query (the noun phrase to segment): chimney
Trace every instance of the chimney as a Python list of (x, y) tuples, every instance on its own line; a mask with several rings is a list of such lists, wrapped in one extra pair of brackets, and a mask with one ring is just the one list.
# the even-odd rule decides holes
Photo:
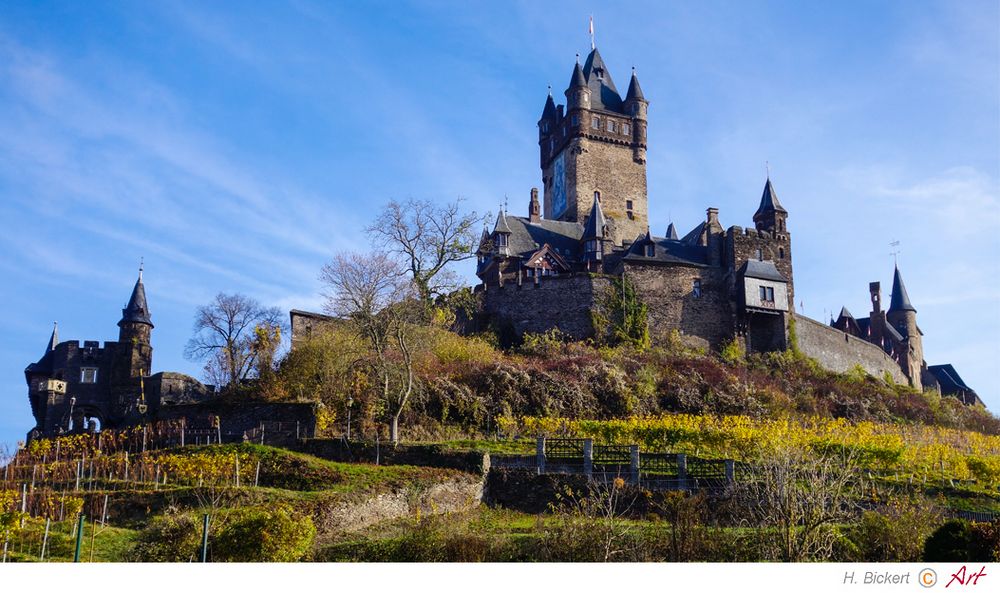
[(529, 223), (537, 223), (541, 221), (540, 210), (540, 204), (538, 198), (538, 188), (531, 188), (529, 207)]
[(873, 314), (878, 314), (881, 310), (881, 301), (880, 282), (875, 282), (869, 283), (869, 288), (871, 296)]

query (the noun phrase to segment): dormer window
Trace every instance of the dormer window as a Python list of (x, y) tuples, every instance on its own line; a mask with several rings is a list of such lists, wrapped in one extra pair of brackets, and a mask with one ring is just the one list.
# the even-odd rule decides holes
[(88, 384), (92, 384), (97, 382), (98, 372), (98, 368), (89, 367), (81, 368), (80, 383)]
[(504, 233), (497, 233), (497, 247), (507, 247), (508, 243), (508, 236)]
[(766, 286), (760, 286), (759, 291), (760, 301), (773, 304), (774, 302), (774, 288)]
[(654, 257), (655, 255), (655, 245), (651, 243), (650, 243), (645, 246), (646, 256), (647, 257)]

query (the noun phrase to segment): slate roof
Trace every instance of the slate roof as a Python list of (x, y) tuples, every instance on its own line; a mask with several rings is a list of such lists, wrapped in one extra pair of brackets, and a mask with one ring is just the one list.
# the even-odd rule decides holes
[(633, 67), (630, 83), (627, 92), (625, 101), (627, 102), (631, 100), (645, 100), (634, 69)]
[(497, 218), (494, 230), (494, 233), (498, 232), (503, 233), (510, 233), (511, 231), (509, 226), (507, 222), (507, 218), (506, 214), (502, 208), (500, 208)]
[(678, 235), (674, 224), (671, 222), (668, 227), (665, 238), (669, 240), (678, 240)]
[(549, 119), (555, 117), (556, 109), (554, 101), (550, 91), (546, 100), (541, 119)]
[(587, 86), (587, 82), (580, 64), (578, 60), (574, 66), (574, 67), (568, 89), (571, 89), (582, 86)]
[(523, 257), (528, 257), (544, 245), (548, 244), (562, 256), (568, 259), (576, 259), (583, 233), (583, 225), (575, 222), (554, 221), (545, 219), (532, 223), (527, 218), (508, 216), (506, 217), (511, 232), (508, 243), (508, 247), (511, 254)]
[(916, 312), (910, 301), (898, 267), (895, 267), (892, 291), (890, 305), (888, 311), (911, 311)]
[[(633, 263), (652, 263), (679, 264), (693, 266), (707, 266), (707, 248), (699, 245), (694, 245), (673, 239), (653, 237), (648, 234), (639, 238), (630, 245), (623, 259)], [(647, 256), (645, 247), (651, 242), (655, 245), (654, 253), (652, 257)]]
[(788, 213), (779, 202), (769, 177), (766, 181), (759, 207), (753, 216), (755, 220), (760, 216), (767, 212), (774, 211)]
[[(591, 91), (591, 105), (593, 109), (624, 113), (621, 97), (614, 84), (609, 71), (596, 47), (588, 56), (583, 69), (583, 73), (587, 80), (587, 84)], [(574, 70), (574, 81), (576, 80)]]
[(150, 316), (145, 294), (141, 273), (133, 289), (129, 302), (123, 310), (121, 323), (127, 322), (142, 323), (153, 326)]
[(773, 262), (769, 261), (748, 260), (739, 268), (739, 274), (745, 277), (748, 277), (781, 282), (788, 282), (776, 268)]
[(854, 318), (850, 311), (845, 308), (847, 307), (842, 307), (842, 309), (838, 318), (838, 319), (843, 318), (851, 319), (853, 320)]
[(607, 225), (599, 200), (595, 199), (593, 204), (584, 229), (583, 238), (586, 239), (605, 238), (604, 230)]
[(936, 378), (941, 388), (943, 394), (949, 395), (965, 391), (974, 392), (963, 380), (951, 364), (944, 364), (940, 365), (931, 365), (927, 367), (929, 372)]

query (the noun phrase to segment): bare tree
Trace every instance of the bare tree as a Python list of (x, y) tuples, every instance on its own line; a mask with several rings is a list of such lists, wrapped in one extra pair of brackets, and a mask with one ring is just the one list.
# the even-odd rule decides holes
[(409, 400), (415, 385), (413, 362), (412, 323), (418, 316), (413, 285), (397, 261), (384, 254), (347, 253), (338, 255), (322, 268), (320, 278), (328, 287), (326, 311), (349, 321), (366, 342), (368, 355), (365, 361), (370, 371), (390, 421), (390, 439), (395, 445), (399, 440), (399, 419)]
[(474, 257), (478, 241), (476, 230), (484, 219), (475, 212), (463, 213), (460, 208), (462, 199), (442, 205), (430, 201), (411, 198), (402, 203), (391, 200), (366, 230), (377, 245), (385, 248), (396, 257), (410, 274), (419, 297), (426, 306), (435, 297), (446, 293), (459, 287), (461, 283), (457, 275), (447, 267), (451, 264)]
[(850, 518), (854, 513), (856, 506), (852, 489), (859, 487), (860, 474), (857, 470), (857, 456), (848, 448), (818, 454), (799, 448), (787, 447), (778, 451), (754, 468), (754, 477), (747, 481), (737, 483), (734, 494), (735, 508), (742, 509), (744, 521), (757, 528), (763, 528), (765, 553), (774, 559), (789, 562), (809, 560), (823, 560), (829, 558), (838, 535), (833, 525)]
[(197, 309), (194, 327), (194, 334), (186, 346), (185, 355), (188, 359), (205, 361), (205, 371), (208, 379), (219, 385), (225, 385), (234, 388), (243, 380), (260, 371), (260, 361), (270, 366), (284, 325), (281, 310), (275, 307), (265, 307), (253, 298), (240, 294), (229, 295), (220, 292), (211, 303)]

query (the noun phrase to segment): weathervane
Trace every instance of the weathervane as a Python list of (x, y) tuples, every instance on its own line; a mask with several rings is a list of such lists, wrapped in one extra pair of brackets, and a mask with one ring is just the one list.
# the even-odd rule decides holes
[(900, 240), (894, 240), (888, 244), (891, 246), (889, 247), (896, 248), (894, 251), (890, 252), (894, 259), (894, 265), (898, 265), (898, 256), (900, 252), (898, 248), (900, 244)]

